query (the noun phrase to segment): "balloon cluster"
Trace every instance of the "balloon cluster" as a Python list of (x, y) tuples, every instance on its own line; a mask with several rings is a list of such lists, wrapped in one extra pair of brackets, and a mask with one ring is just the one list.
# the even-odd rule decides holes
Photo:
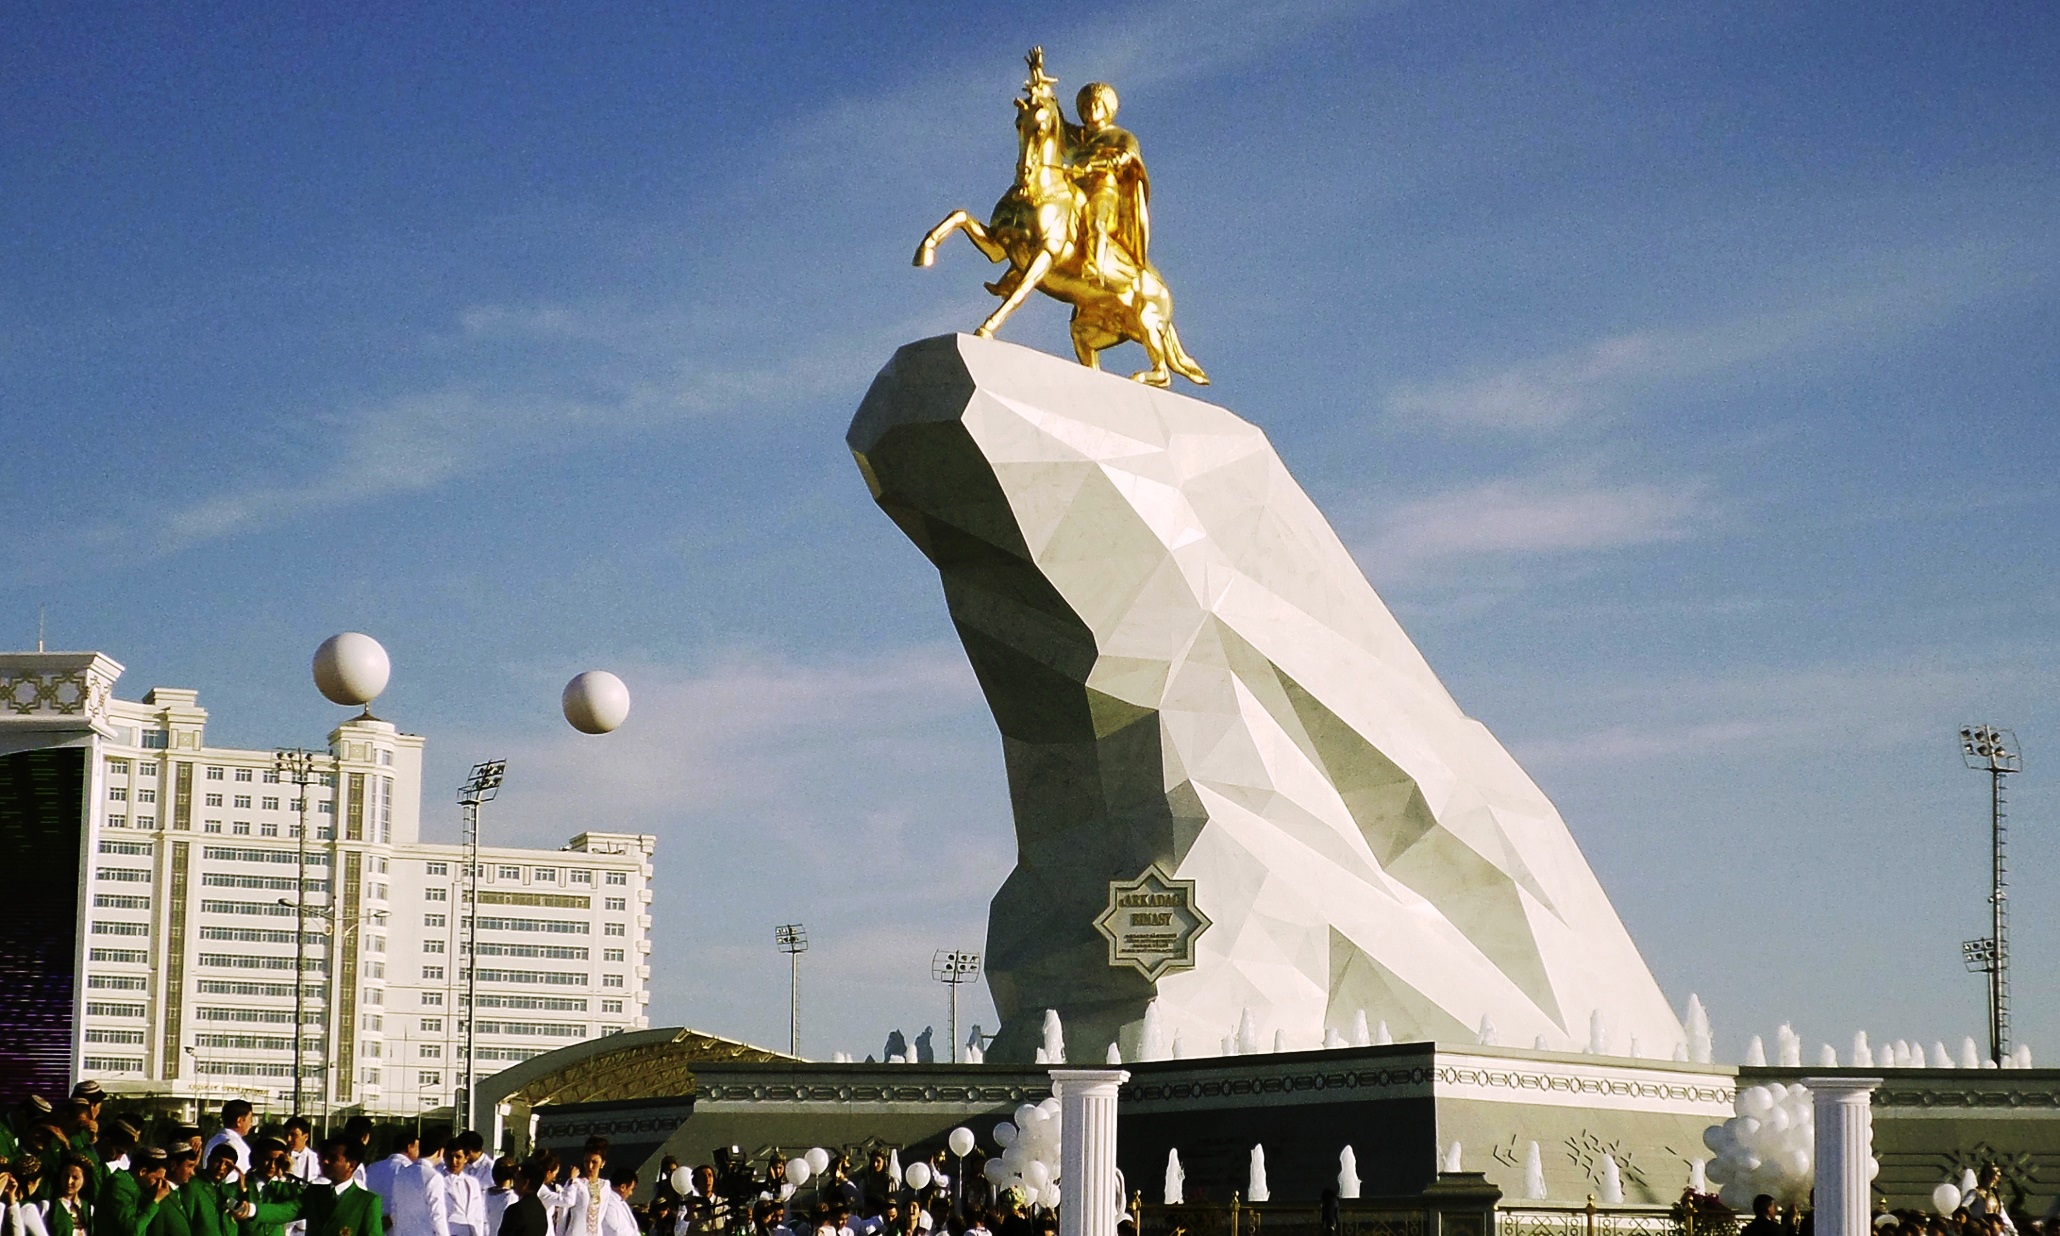
[[(1757, 1194), (1766, 1193), (1785, 1205), (1806, 1203), (1814, 1180), (1814, 1112), (1812, 1095), (1804, 1085), (1775, 1083), (1742, 1088), (1735, 1097), (1735, 1117), (1705, 1130), (1704, 1143), (1717, 1156), (1707, 1169), (1708, 1178), (1720, 1182), (1719, 1199), (1735, 1210), (1746, 1211)], [(1869, 1158), (1869, 1178), (1878, 1171), (1879, 1163)]]
[(1060, 1101), (1055, 1097), (1036, 1104), (1027, 1103), (1017, 1106), (1013, 1121), (996, 1124), (992, 1135), (1003, 1153), (987, 1163), (982, 1172), (998, 1194), (1012, 1187), (1021, 1191), (1028, 1205), (1055, 1209), (1060, 1203)]

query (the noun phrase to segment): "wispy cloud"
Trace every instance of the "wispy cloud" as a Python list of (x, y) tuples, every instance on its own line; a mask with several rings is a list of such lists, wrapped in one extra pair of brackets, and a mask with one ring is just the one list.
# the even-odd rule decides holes
[(1382, 408), (1390, 421), (1466, 431), (1484, 429), (1540, 434), (1611, 417), (1633, 401), (1674, 384), (1741, 369), (1790, 354), (1847, 343), (1876, 341), (1951, 313), (1977, 299), (2022, 282), (2024, 275), (1993, 245), (1970, 243), (1866, 255), (1840, 282), (1819, 286), (1761, 288), (1756, 300), (1782, 305), (1697, 324), (1657, 326), (1610, 334), (1551, 355), (1500, 366), (1485, 366), (1448, 377), (1399, 385), (1387, 394)]
[(1361, 542), (1360, 555), (1372, 571), (1392, 580), (1419, 576), (1427, 566), (1449, 560), (1494, 555), (1539, 555), (1602, 551), (1686, 539), (1715, 506), (1707, 485), (1697, 480), (1669, 485), (1651, 482), (1612, 483), (1579, 475), (1500, 479), (1405, 502), (1378, 516), (1372, 534)]
[(2048, 696), (2054, 677), (2050, 649), (2011, 649), (2000, 662), (1984, 648), (1965, 657), (1877, 658), (1794, 667), (1746, 666), (1634, 679), (1596, 680), (1584, 685), (1583, 697), (1593, 715), (1614, 717), (1608, 724), (1584, 726), (1577, 720), (1569, 732), (1513, 742), (1512, 750), (1527, 768), (1567, 768), (1673, 758), (1704, 764), (1725, 754), (1836, 752), (1849, 759), (1856, 752), (1934, 740), (1957, 710), (1994, 700), (2000, 683), (2030, 699)]
[[(504, 752), (512, 772), (490, 820), (494, 838), (511, 844), (554, 845), (587, 827), (656, 834), (659, 895), (654, 937), (654, 1015), (778, 1046), (785, 1041), (785, 973), (769, 938), (773, 923), (803, 920), (816, 944), (807, 961), (804, 1051), (876, 1051), (888, 1028), (943, 1027), (927, 965), (936, 946), (982, 947), (987, 902), (1012, 864), (1015, 849), (998, 740), (961, 649), (941, 644), (888, 650), (840, 662), (815, 663), (767, 652), (719, 652), (686, 666), (657, 663), (618, 665), (634, 696), (630, 722), (610, 736), (480, 730), (439, 740), (441, 749)], [(563, 680), (565, 665), (514, 670), (544, 687)], [(975, 990), (964, 1007), (970, 1022), (983, 997)], [(827, 1042), (820, 1027), (833, 1020), (840, 1034)]]

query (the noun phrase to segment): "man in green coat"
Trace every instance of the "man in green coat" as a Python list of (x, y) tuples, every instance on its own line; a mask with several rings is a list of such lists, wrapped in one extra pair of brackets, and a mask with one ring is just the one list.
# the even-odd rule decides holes
[(307, 1183), (291, 1174), (289, 1167), (291, 1153), (286, 1143), (271, 1137), (262, 1137), (252, 1142), (252, 1171), (244, 1178), (242, 1199), (251, 1206), (251, 1214), (238, 1223), (238, 1236), (285, 1236), (285, 1226), (301, 1217), (301, 1204)]
[(156, 1214), (149, 1227), (149, 1236), (194, 1236), (189, 1210), (191, 1189), (199, 1156), (188, 1146), (179, 1146), (167, 1151), (165, 1178), (171, 1189), (164, 1202), (158, 1206)]
[(208, 1155), (204, 1171), (186, 1185), (181, 1198), (190, 1226), (190, 1236), (237, 1236), (238, 1223), (250, 1209), (243, 1199), (236, 1146), (219, 1142)]
[(307, 1236), (383, 1236), (382, 1207), (378, 1196), (353, 1180), (361, 1155), (358, 1145), (341, 1134), (324, 1141), (320, 1157), (321, 1166), (328, 1183), (309, 1187), (304, 1194), (302, 1206), (307, 1223)]
[(131, 1151), (129, 1168), (111, 1173), (100, 1193), (95, 1212), (95, 1236), (150, 1236), (150, 1229), (159, 1208), (172, 1191), (166, 1177), (167, 1157), (163, 1149), (153, 1148)]

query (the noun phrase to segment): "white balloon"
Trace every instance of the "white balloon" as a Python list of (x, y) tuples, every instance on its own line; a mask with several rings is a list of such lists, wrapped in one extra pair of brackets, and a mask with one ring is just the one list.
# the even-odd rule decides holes
[(1023, 1173), (1025, 1179), (1032, 1187), (1041, 1188), (1049, 1183), (1051, 1178), (1050, 1170), (1045, 1163), (1040, 1160), (1033, 1160), (1025, 1166)]
[(1040, 1196), (1046, 1206), (1055, 1209), (1061, 1205), (1061, 1190), (1059, 1184), (1054, 1182), (1044, 1187), (1040, 1192)]
[(909, 1165), (904, 1174), (904, 1181), (911, 1189), (920, 1191), (928, 1187), (932, 1178), (932, 1170), (927, 1163), (919, 1161)]
[(1961, 1192), (1955, 1184), (1946, 1181), (1935, 1188), (1931, 1196), (1934, 1207), (1941, 1216), (1951, 1216), (1961, 1203)]
[(1037, 1104), (1039, 1110), (1045, 1112), (1047, 1116), (1056, 1118), (1060, 1114), (1061, 1108), (1060, 1100), (1056, 1097), (1050, 1097)]
[(975, 1148), (975, 1138), (970, 1129), (961, 1126), (953, 1129), (948, 1135), (947, 1144), (953, 1154), (963, 1158)]
[(1017, 1125), (1008, 1121), (1002, 1121), (997, 1124), (992, 1131), (992, 1137), (996, 1144), (1006, 1150), (1017, 1138), (1019, 1131)]
[(805, 1183), (813, 1173), (806, 1159), (801, 1156), (788, 1160), (783, 1176), (789, 1185), (797, 1188)]
[(370, 636), (355, 632), (345, 632), (331, 637), (320, 645), (314, 656), (312, 665), (314, 680), (321, 694), (335, 704), (352, 706), (367, 704), (384, 690), (390, 676), (390, 661), (384, 648)]
[(1026, 1205), (1034, 1205), (1038, 1202), (1039, 1191), (1036, 1187), (1026, 1184), (1021, 1187)]
[(619, 677), (605, 670), (589, 670), (575, 676), (566, 685), (561, 696), (561, 710), (574, 729), (586, 734), (603, 734), (616, 730), (626, 719), (630, 710), (630, 697), (627, 687)]
[(804, 1158), (812, 1174), (820, 1174), (828, 1169), (830, 1158), (829, 1153), (823, 1147), (813, 1147), (805, 1153)]
[(675, 1193), (684, 1195), (689, 1192), (692, 1182), (691, 1170), (683, 1166), (676, 1169), (669, 1178), (671, 1184)]
[(1010, 1174), (1009, 1167), (999, 1158), (989, 1160), (982, 1169), (982, 1174), (990, 1184), (998, 1187)]
[(1033, 1114), (1038, 1111), (1037, 1106), (1028, 1102), (1018, 1105), (1013, 1114), (1015, 1123), (1018, 1128), (1026, 1126), (1034, 1119)]

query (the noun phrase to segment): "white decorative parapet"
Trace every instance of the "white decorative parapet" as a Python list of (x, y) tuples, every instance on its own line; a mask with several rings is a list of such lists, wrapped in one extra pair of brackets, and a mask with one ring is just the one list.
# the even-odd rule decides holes
[(1815, 1077), (1802, 1080), (1813, 1096), (1815, 1118), (1814, 1227), (1815, 1236), (1868, 1236), (1871, 1215), (1871, 1186), (1876, 1167), (1872, 1154), (1872, 1093), (1881, 1083), (1881, 1078)]
[(1066, 1203), (1060, 1207), (1060, 1236), (1114, 1236), (1123, 1207), (1117, 1171), (1117, 1115), (1120, 1087), (1131, 1075), (1123, 1069), (1052, 1069), (1052, 1092), (1060, 1101), (1060, 1177)]

